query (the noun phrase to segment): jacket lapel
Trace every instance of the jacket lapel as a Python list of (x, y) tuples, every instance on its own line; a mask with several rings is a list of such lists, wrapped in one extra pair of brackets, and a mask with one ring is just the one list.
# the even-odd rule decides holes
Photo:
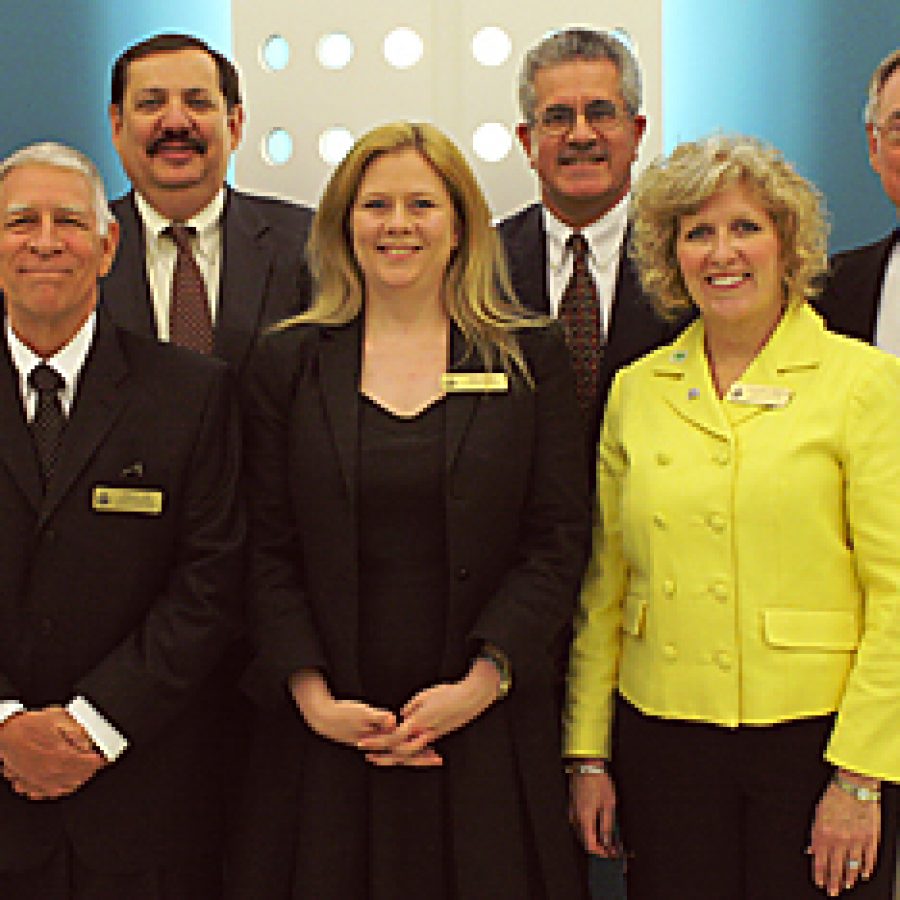
[(122, 389), (122, 383), (127, 374), (127, 366), (113, 328), (103, 315), (98, 315), (97, 329), (92, 347), (82, 373), (68, 424), (63, 435), (58, 467), (48, 486), (40, 512), (39, 525), (46, 521), (69, 491), (118, 417), (125, 403), (125, 393)]
[(235, 366), (239, 366), (249, 350), (261, 320), (263, 302), (275, 249), (264, 239), (269, 226), (240, 195), (229, 188), (223, 220), (223, 257), (221, 271), (219, 305), (216, 318), (214, 353)]
[(153, 338), (158, 336), (146, 271), (144, 227), (136, 208), (133, 192), (115, 201), (111, 208), (121, 228), (119, 243), (113, 267), (108, 275), (100, 282), (100, 306), (105, 308), (114, 322), (130, 332)]
[(0, 463), (6, 466), (15, 482), (34, 508), (38, 510), (42, 500), (41, 478), (35, 448), (26, 422), (18, 380), (18, 374), (12, 362), (6, 341), (2, 339), (2, 350), (0, 354), (0, 446)]
[[(448, 393), (445, 402), (445, 454), (446, 472), (450, 472), (457, 457), (464, 436), (473, 417), (481, 394), (474, 392)], [(475, 372), (484, 371), (484, 367), (474, 351), (467, 356), (465, 342), (461, 333), (455, 325), (451, 325), (450, 344), (450, 364), (447, 369), (451, 372)]]
[(700, 320), (690, 326), (675, 342), (661, 352), (659, 361), (653, 369), (656, 382), (662, 385), (663, 394), (667, 403), (679, 416), (716, 437), (727, 440), (730, 432), (729, 425), (712, 383), (704, 349), (704, 329)]
[(319, 361), (325, 410), (332, 433), (340, 466), (354, 515), (356, 506), (359, 411), (359, 389), (361, 358), (362, 319), (358, 318), (345, 326), (333, 328), (323, 328), (320, 342)]
[(550, 304), (547, 265), (546, 238), (543, 226), (542, 205), (535, 204), (528, 209), (515, 240), (506, 241), (507, 260), (512, 282), (523, 305), (535, 312), (546, 315), (550, 315)]

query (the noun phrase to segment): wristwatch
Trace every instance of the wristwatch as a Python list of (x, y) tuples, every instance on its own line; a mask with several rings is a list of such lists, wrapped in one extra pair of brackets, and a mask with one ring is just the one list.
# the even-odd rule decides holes
[(511, 668), (508, 658), (504, 652), (491, 643), (485, 643), (475, 659), (484, 659), (492, 663), (497, 670), (500, 678), (497, 695), (497, 699), (503, 699), (510, 691), (512, 684)]

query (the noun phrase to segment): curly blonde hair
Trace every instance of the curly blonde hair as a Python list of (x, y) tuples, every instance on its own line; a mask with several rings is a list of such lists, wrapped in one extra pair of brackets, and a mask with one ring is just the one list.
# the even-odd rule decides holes
[(502, 247), (491, 222), (491, 214), (474, 174), (453, 142), (435, 127), (427, 124), (399, 122), (376, 127), (360, 138), (334, 172), (325, 189), (312, 226), (307, 252), (316, 287), (313, 304), (307, 312), (282, 322), (280, 328), (302, 323), (345, 324), (358, 316), (363, 308), (364, 279), (353, 251), (350, 223), (351, 212), (363, 177), (369, 165), (380, 156), (413, 148), (429, 163), (445, 185), (453, 203), (459, 232), (458, 246), (451, 257), (444, 280), (444, 300), (449, 317), (459, 329), (470, 352), (474, 348), (488, 369), (499, 361), (504, 370), (518, 369), (530, 385), (531, 379), (514, 331), (521, 327), (547, 324), (547, 318), (532, 315), (519, 303), (511, 284)]
[(827, 269), (827, 220), (822, 194), (807, 180), (798, 174), (776, 149), (751, 137), (714, 135), (704, 139), (679, 145), (668, 158), (650, 164), (633, 188), (631, 248), (644, 289), (662, 316), (673, 317), (693, 305), (677, 262), (676, 245), (681, 217), (695, 213), (701, 205), (719, 190), (737, 184), (746, 186), (772, 219), (778, 238), (784, 273), (785, 297), (788, 303), (801, 303), (818, 292), (820, 279)]

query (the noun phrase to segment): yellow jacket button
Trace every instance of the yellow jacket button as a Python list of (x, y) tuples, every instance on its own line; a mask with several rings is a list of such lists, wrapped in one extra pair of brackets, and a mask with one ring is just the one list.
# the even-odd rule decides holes
[(675, 646), (671, 644), (665, 644), (662, 649), (663, 656), (666, 660), (673, 661), (677, 658), (677, 650)]

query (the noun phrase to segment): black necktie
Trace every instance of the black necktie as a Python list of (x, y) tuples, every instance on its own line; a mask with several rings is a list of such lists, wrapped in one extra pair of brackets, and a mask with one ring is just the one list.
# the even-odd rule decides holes
[(42, 473), (45, 487), (52, 477), (57, 463), (62, 433), (65, 427), (66, 419), (62, 409), (59, 392), (65, 385), (63, 377), (54, 369), (45, 363), (40, 363), (30, 373), (28, 377), (29, 384), (37, 393), (37, 403), (35, 415), (31, 422), (30, 427)]
[(573, 253), (573, 269), (571, 278), (565, 290), (560, 304), (559, 317), (564, 326), (575, 372), (577, 393), (580, 405), (588, 421), (594, 416), (597, 396), (597, 375), (606, 340), (602, 322), (596, 287), (589, 268), (587, 239), (580, 233), (573, 232), (566, 243)]
[(206, 287), (203, 277), (190, 246), (190, 237), (195, 233), (195, 229), (182, 225), (173, 224), (163, 231), (176, 243), (177, 253), (172, 283), (170, 309), (170, 339), (174, 343), (210, 356), (213, 348), (212, 321)]

